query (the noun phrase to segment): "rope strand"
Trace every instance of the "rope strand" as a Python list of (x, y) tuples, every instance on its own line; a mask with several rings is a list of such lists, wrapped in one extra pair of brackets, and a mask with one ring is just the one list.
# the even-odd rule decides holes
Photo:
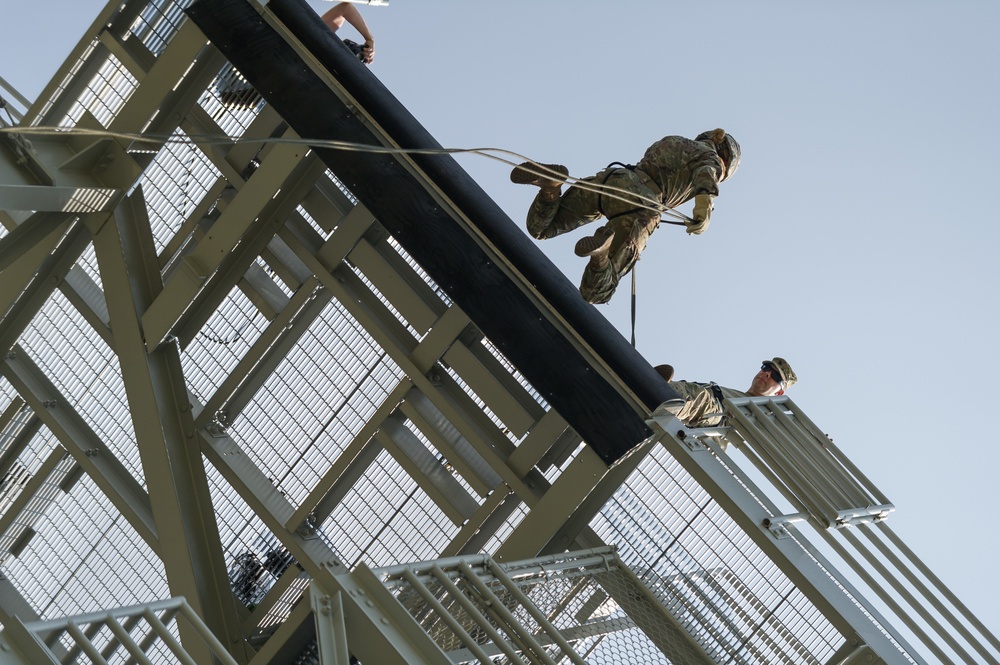
[(53, 135), (68, 134), (125, 140), (140, 144), (149, 144), (154, 148), (167, 144), (197, 145), (278, 144), (302, 145), (312, 148), (322, 148), (376, 154), (436, 155), (455, 154), (472, 154), (495, 160), (510, 166), (517, 166), (526, 161), (530, 166), (524, 169), (533, 174), (559, 180), (569, 185), (634, 205), (638, 208), (675, 218), (680, 221), (661, 220), (666, 224), (684, 225), (693, 221), (685, 215), (661, 204), (658, 200), (638, 195), (618, 187), (590, 182), (571, 176), (564, 176), (521, 154), (500, 148), (396, 148), (328, 139), (319, 139), (276, 137), (245, 138), (222, 135), (158, 135), (113, 131), (100, 129), (35, 126), (37, 127), (0, 127), (0, 133), (19, 135)]

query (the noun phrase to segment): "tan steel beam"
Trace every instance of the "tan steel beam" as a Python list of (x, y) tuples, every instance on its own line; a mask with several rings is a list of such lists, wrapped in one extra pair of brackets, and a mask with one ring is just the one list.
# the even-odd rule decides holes
[(315, 637), (314, 618), (310, 604), (303, 598), (291, 611), (288, 616), (262, 646), (251, 661), (249, 665), (278, 665), (284, 663), (292, 663)]
[(224, 426), (233, 422), (249, 399), (266, 379), (277, 364), (297, 341), (330, 300), (329, 295), (319, 290), (318, 281), (313, 278), (302, 285), (289, 302), (275, 317), (242, 357), (206, 404), (196, 421), (196, 426), (203, 427), (213, 420)]
[[(113, 131), (129, 132), (144, 131), (149, 123), (160, 114), (165, 101), (176, 93), (178, 83), (182, 81), (208, 42), (198, 29), (190, 22), (184, 21), (163, 52), (153, 63), (126, 60), (132, 64), (133, 74), (140, 84), (116, 115), (109, 128)], [(161, 131), (166, 128), (161, 125), (158, 129)], [(141, 60), (147, 59), (140, 55)]]
[[(475, 415), (466, 411), (471, 402), (460, 389), (454, 388), (465, 398), (461, 407), (409, 359), (419, 345), (385, 309), (384, 305), (350, 272), (339, 270), (335, 274), (329, 270), (323, 257), (323, 250), (308, 238), (304, 242), (287, 227), (280, 232), (282, 238), (313, 271), (320, 280), (391, 357), (420, 391), (430, 399), (441, 412), (502, 477), (507, 484), (529, 503), (534, 502), (535, 492), (506, 465), (505, 460), (513, 446), (496, 428), (492, 422), (474, 424)], [(330, 243), (338, 241), (336, 232), (331, 238)], [(475, 412), (482, 416), (477, 406)]]
[(331, 514), (339, 499), (336, 490), (344, 485), (343, 480), (350, 469), (370, 445), (376, 433), (385, 421), (395, 410), (412, 387), (412, 382), (404, 378), (387, 396), (383, 402), (368, 419), (364, 426), (344, 448), (332, 465), (325, 472), (284, 526), (290, 530), (297, 530), (309, 520), (316, 524), (320, 524)]
[(322, 539), (306, 537), (285, 527), (294, 511), (290, 503), (232, 439), (226, 436), (213, 436), (201, 430), (199, 434), (203, 453), (305, 570), (327, 591), (345, 590), (344, 612), (351, 638), (351, 650), (363, 662), (376, 662), (388, 665), (409, 665), (425, 661), (413, 659), (413, 641), (419, 637), (403, 632), (389, 620), (384, 606), (366, 602), (367, 598), (344, 574), (348, 569)]
[(505, 484), (501, 484), (487, 497), (475, 514), (471, 516), (452, 540), (440, 553), (440, 557), (446, 557), (478, 553), (486, 550), (488, 544), (514, 512), (525, 503)]
[[(73, 304), (109, 347), (113, 344), (108, 322), (107, 310), (103, 292), (97, 284), (77, 265), (73, 265), (58, 284), (58, 287), (66, 298)], [(8, 211), (0, 210), (0, 221), (9, 229), (15, 229), (29, 221), (35, 219), (35, 214), (23, 211)], [(33, 262), (26, 257), (21, 269), (27, 272), (37, 272), (41, 260)], [(9, 273), (3, 270), (4, 279), (17, 282), (18, 278), (12, 276), (13, 270)], [(17, 290), (12, 288), (7, 293), (12, 297), (19, 296)], [(44, 249), (27, 249), (26, 252), (37, 252), (44, 253)], [(62, 215), (68, 222), (73, 215)]]
[(6, 627), (10, 625), (16, 617), (25, 622), (36, 621), (41, 617), (8, 578), (0, 576), (0, 624)]
[[(73, 265), (79, 258), (90, 242), (89, 232), (82, 222), (76, 221), (71, 223), (64, 236), (57, 230), (27, 255), (24, 260), (15, 262), (17, 277), (11, 280), (5, 293), (8, 301), (1, 304), (3, 312), (0, 322), (0, 349), (5, 350), (11, 348)], [(37, 253), (45, 253), (40, 259)]]
[(420, 487), (452, 521), (455, 525), (460, 525), (473, 515), (480, 505), (447, 469), (443, 461), (437, 459), (417, 437), (406, 427), (398, 416), (392, 416), (385, 421), (383, 426), (376, 434), (376, 439), (395, 459)]
[[(272, 236), (291, 210), (284, 211), (284, 216), (272, 219), (271, 215), (282, 211), (282, 207), (296, 204), (299, 198), (286, 188), (276, 202), (273, 195), (294, 176), (315, 180), (316, 158), (311, 156), (304, 165), (307, 150), (298, 145), (276, 145), (251, 178), (252, 185), (242, 188), (213, 226), (211, 231), (190, 253), (181, 259), (181, 268), (177, 270), (142, 316), (142, 325), (149, 349), (157, 348), (170, 336), (193, 302), (201, 296), (210, 280), (217, 272), (232, 251), (247, 233), (261, 233), (260, 227), (266, 224)], [(257, 253), (244, 254), (239, 275), (243, 274)], [(229, 285), (236, 283), (238, 276)]]
[[(493, 557), (499, 561), (513, 561), (535, 557), (582, 504), (608, 470), (607, 464), (587, 445), (579, 450), (577, 456), (534, 505), (527, 516), (507, 538)], [(560, 543), (560, 551), (570, 544), (568, 538), (565, 543)]]
[(39, 419), (91, 478), (154, 553), (160, 553), (160, 544), (148, 494), (117, 457), (93, 431), (66, 398), (31, 359), (26, 351), (17, 347), (0, 362), (0, 372), (27, 402)]
[[(45, 458), (0, 517), (0, 535), (5, 535), (18, 519), (60, 466), (65, 467), (64, 460), (69, 456), (61, 447), (57, 446), (50, 450)], [(23, 549), (23, 544), (34, 532), (30, 523), (23, 531), (18, 549)], [(12, 554), (20, 554), (15, 549), (16, 544), (10, 548)]]
[[(106, 291), (119, 362), (161, 545), (160, 550), (172, 594), (185, 596), (193, 608), (242, 663), (251, 657), (240, 631), (240, 618), (229, 582), (204, 465), (196, 444), (194, 424), (182, 374), (178, 348), (171, 344), (147, 353), (139, 318), (162, 287), (158, 262), (139, 190), (119, 207), (114, 219), (95, 234), (94, 246)], [(211, 655), (195, 634), (186, 635), (185, 645), (207, 663)]]

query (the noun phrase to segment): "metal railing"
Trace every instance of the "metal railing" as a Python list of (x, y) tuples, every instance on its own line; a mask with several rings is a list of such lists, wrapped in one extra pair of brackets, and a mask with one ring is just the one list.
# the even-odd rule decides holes
[(824, 528), (839, 528), (883, 520), (895, 507), (875, 486), (788, 397), (776, 397), (747, 397), (726, 400), (724, 407), (728, 420), (732, 425), (726, 436), (802, 512), (798, 515), (775, 518), (772, 523), (806, 516)]
[[(940, 662), (1000, 663), (1000, 642), (884, 522), (894, 506), (809, 418), (786, 396), (726, 399), (724, 404), (727, 426), (715, 428), (670, 430), (667, 434), (691, 452), (703, 451), (713, 456), (741, 487), (753, 495), (768, 516), (759, 522), (776, 541), (794, 541), (812, 559), (888, 634), (923, 646), (923, 651)], [(727, 442), (748, 458), (764, 478), (759, 483), (722, 450)], [(780, 508), (772, 501), (780, 494), (792, 507), (792, 513)], [(811, 531), (796, 528), (806, 524), (813, 526), (820, 539), (811, 538)], [(925, 662), (910, 649), (905, 649), (916, 662)]]
[(625, 566), (613, 548), (607, 547), (502, 564), (485, 555), (457, 557), (429, 562), (383, 568), (373, 571), (398, 602), (454, 663), (494, 663), (497, 657), (511, 663), (574, 663), (644, 663), (701, 664), (714, 662), (685, 632), (653, 593)]
[(47, 662), (67, 664), (85, 662), (101, 665), (126, 662), (148, 665), (155, 663), (182, 663), (186, 665), (196, 665), (196, 661), (181, 644), (178, 636), (181, 618), (188, 628), (203, 641), (217, 662), (223, 665), (237, 665), (237, 662), (182, 597), (157, 602), (53, 620), (20, 623), (7, 627), (4, 636), (12, 640), (20, 652), (29, 657), (32, 663)]

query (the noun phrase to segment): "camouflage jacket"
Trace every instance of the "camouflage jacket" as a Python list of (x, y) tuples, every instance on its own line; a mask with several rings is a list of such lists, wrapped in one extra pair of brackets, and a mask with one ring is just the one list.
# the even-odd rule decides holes
[(651, 177), (661, 189), (661, 202), (666, 206), (672, 208), (685, 202), (700, 194), (718, 195), (718, 182), (724, 177), (725, 167), (716, 151), (709, 143), (693, 140), (678, 136), (667, 136), (650, 146), (636, 166)]
[[(673, 381), (668, 384), (685, 400), (685, 405), (674, 415), (686, 425), (693, 428), (718, 426), (722, 422), (723, 407), (708, 384), (683, 381)], [(719, 387), (724, 398), (737, 397), (745, 397), (747, 393), (720, 386)]]

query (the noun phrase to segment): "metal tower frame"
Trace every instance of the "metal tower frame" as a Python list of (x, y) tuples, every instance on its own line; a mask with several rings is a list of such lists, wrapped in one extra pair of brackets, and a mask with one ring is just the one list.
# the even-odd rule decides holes
[[(772, 422), (806, 422), (793, 403), (730, 405), (731, 429), (693, 432), (656, 407), (677, 395), (570, 284), (301, 0), (115, 0), (105, 8), (33, 105), (0, 82), (13, 121), (0, 129), (0, 270), (6, 285), (0, 299), (0, 647), (24, 644), (33, 629), (49, 634), (53, 656), (72, 663), (82, 647), (64, 617), (81, 615), (109, 655), (128, 647), (134, 617), (162, 611), (199, 619), (150, 623), (149, 642), (169, 634), (196, 663), (212, 663), (221, 645), (235, 663), (317, 663), (316, 637), (339, 644), (326, 662), (436, 663), (444, 652), (391, 592), (373, 593), (371, 573), (424, 575), (420, 562), (488, 557), (495, 575), (520, 561), (615, 545), (624, 588), (614, 602), (648, 604), (644, 633), (658, 620), (696, 662), (923, 663), (928, 659), (997, 663), (1000, 643), (931, 579), (912, 558), (859, 547), (853, 534), (813, 545), (802, 529), (874, 531), (890, 503), (862, 482), (843, 497), (831, 486), (814, 496), (793, 467), (775, 462), (788, 447), (816, 445), (795, 423), (789, 440)], [(901, 559), (906, 584), (898, 588), (867, 573), (851, 552), (865, 550), (864, 560)], [(775, 487), (761, 491), (719, 444), (723, 440), (759, 464)], [(574, 637), (613, 634), (606, 624), (572, 627)], [(342, 628), (328, 632), (316, 617), (332, 612)], [(833, 464), (831, 484), (858, 475)], [(593, 662), (619, 662), (608, 642)], [(95, 617), (115, 606), (128, 608), (112, 622)], [(932, 609), (904, 620), (930, 594)]]

